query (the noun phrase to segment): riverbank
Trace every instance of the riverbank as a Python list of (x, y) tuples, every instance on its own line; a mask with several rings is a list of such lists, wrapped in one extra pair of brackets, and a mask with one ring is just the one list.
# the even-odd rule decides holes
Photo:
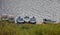
[(60, 35), (60, 23), (56, 24), (38, 24), (40, 25), (36, 24), (20, 24), (10, 23), (6, 21), (0, 21), (0, 35)]

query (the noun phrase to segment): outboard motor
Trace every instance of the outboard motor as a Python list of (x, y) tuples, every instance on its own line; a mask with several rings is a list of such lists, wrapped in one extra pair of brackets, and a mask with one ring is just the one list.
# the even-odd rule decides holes
[(17, 19), (17, 23), (20, 24), (24, 24), (24, 21), (22, 17), (18, 17)]
[(24, 18), (24, 22), (27, 23), (29, 23), (30, 19), (28, 16), (25, 16)]
[(48, 20), (47, 19), (43, 19), (43, 22), (45, 25)]
[(32, 24), (36, 24), (36, 19), (37, 18), (33, 17), (31, 18), (30, 19), (30, 23)]

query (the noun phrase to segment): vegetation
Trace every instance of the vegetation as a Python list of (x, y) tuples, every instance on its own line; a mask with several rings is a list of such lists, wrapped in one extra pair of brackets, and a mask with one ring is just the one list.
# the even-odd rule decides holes
[(60, 35), (60, 24), (59, 23), (57, 24), (47, 24), (49, 23), (45, 24), (18, 24), (12, 23), (5, 21), (0, 21), (0, 35)]

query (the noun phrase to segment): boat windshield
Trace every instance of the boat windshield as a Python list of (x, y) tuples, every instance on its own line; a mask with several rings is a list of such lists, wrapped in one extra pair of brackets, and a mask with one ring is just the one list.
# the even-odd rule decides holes
[(29, 19), (29, 17), (27, 16), (25, 17), (23, 18), (25, 19)]
[(36, 19), (35, 18), (31, 18), (30, 21), (36, 21)]

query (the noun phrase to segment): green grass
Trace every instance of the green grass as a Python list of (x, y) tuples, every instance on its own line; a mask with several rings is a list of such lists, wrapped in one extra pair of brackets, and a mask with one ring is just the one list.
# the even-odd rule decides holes
[(36, 24), (19, 24), (19, 25), (14, 23), (10, 23), (6, 21), (0, 21), (0, 35), (60, 35), (60, 23), (56, 24), (38, 24), (40, 25)]

